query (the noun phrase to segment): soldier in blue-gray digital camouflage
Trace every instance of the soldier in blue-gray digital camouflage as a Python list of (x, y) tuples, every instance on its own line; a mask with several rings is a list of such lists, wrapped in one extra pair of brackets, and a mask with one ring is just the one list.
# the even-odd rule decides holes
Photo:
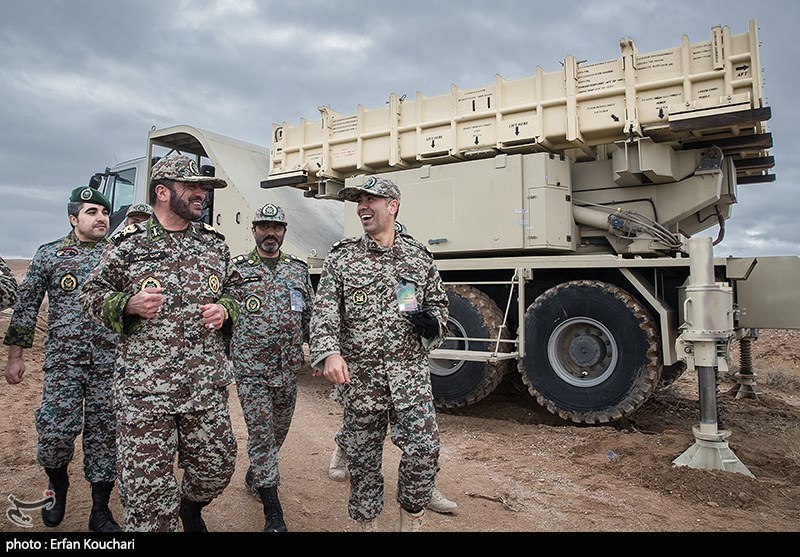
[[(80, 301), (88, 315), (119, 335), (114, 387), (121, 500), (124, 506), (124, 530), (129, 531), (177, 531), (179, 518), (185, 531), (208, 531), (200, 511), (225, 490), (233, 474), (237, 448), (228, 409), (228, 386), (233, 380), (232, 366), (224, 347), (239, 314), (238, 293), (242, 280), (233, 266), (224, 236), (210, 226), (197, 220), (201, 217), (207, 190), (228, 186), (223, 179), (201, 175), (194, 159), (179, 154), (162, 158), (152, 168), (149, 195), (154, 215), (143, 223), (132, 224), (113, 236), (112, 243), (85, 285)], [(179, 486), (174, 474), (175, 454), (184, 472)]]
[(14, 276), (7, 263), (0, 256), (0, 311), (13, 306), (18, 296), (18, 285)]
[(69, 480), (67, 468), (73, 457), (75, 439), (82, 433), (84, 477), (91, 483), (93, 503), (89, 519), (89, 531), (111, 532), (120, 530), (108, 506), (115, 479), (115, 429), (111, 391), (117, 335), (96, 325), (84, 315), (79, 302), (79, 295), (91, 271), (95, 268), (107, 243), (110, 203), (98, 190), (88, 187), (74, 189), (66, 209), (73, 229), (67, 236), (39, 247), (20, 286), (19, 296), (4, 341), (9, 347), (5, 374), (8, 384), (21, 383), (26, 369), (22, 350), (32, 346), (39, 310), (46, 294), (49, 304), (47, 337), (45, 342), (44, 379), (41, 405), (35, 414), (38, 437), (38, 462), (46, 471), (55, 499), (54, 505), (41, 508), (45, 526), (56, 527), (62, 522), (66, 509)]
[(286, 532), (287, 528), (278, 496), (279, 475), (278, 454), (291, 424), (297, 397), (297, 374), (305, 363), (303, 344), (309, 340), (309, 327), (314, 296), (307, 263), (280, 250), (288, 227), (283, 208), (269, 202), (258, 210), (252, 222), (252, 232), (256, 245), (251, 252), (233, 258), (242, 277), (243, 285), (240, 316), (234, 329), (231, 350), (236, 376), (237, 390), (248, 432), (248, 453), (250, 464), (246, 477), (247, 486), (258, 495), (263, 505), (265, 517), (264, 532)]
[(349, 515), (362, 531), (375, 531), (377, 517), (383, 509), (384, 479), (382, 473), (382, 452), (388, 424), (392, 441), (402, 452), (398, 470), (397, 501), (400, 507), (397, 531), (421, 531), (425, 507), (430, 501), (437, 471), (440, 445), (428, 363), (429, 350), (441, 343), (447, 331), (448, 300), (431, 252), (413, 237), (396, 232), (394, 225), (400, 206), (400, 191), (393, 182), (384, 178), (368, 177), (361, 186), (342, 188), (340, 197), (354, 203), (365, 234), (337, 242), (326, 257), (317, 290), (311, 324), (310, 354), (313, 368), (336, 386), (343, 405), (343, 424), (335, 440), (347, 456), (350, 479)]

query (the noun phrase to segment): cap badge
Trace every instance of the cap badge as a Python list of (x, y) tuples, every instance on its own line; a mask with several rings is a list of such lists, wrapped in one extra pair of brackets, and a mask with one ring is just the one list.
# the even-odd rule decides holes
[(268, 205), (265, 205), (262, 211), (264, 215), (269, 217), (274, 216), (277, 214), (277, 208), (275, 205), (271, 204), (266, 204)]
[(189, 162), (189, 170), (191, 174), (195, 175), (199, 175), (200, 173), (196, 162), (194, 159), (190, 159)]
[(362, 186), (363, 189), (369, 189), (373, 188), (376, 184), (378, 179), (374, 178), (376, 177), (370, 176), (365, 181)]
[(92, 196), (92, 190), (88, 187), (87, 187), (80, 191), (80, 198), (85, 201), (91, 200)]

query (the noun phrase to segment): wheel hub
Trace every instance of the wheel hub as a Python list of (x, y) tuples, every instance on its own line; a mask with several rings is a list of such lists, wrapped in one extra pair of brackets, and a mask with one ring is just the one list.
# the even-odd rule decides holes
[(601, 339), (596, 336), (589, 334), (578, 334), (570, 343), (568, 352), (571, 358), (578, 367), (588, 368), (595, 365), (605, 358), (606, 348)]
[(554, 330), (548, 342), (548, 357), (556, 374), (564, 381), (575, 386), (588, 388), (596, 386), (606, 380), (614, 371), (618, 356), (615, 340), (609, 330), (602, 323), (587, 317), (577, 317), (563, 322)]

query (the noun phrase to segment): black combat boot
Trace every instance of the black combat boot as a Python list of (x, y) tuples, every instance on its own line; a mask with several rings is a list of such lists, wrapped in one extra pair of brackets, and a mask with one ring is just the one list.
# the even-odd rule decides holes
[(209, 532), (203, 520), (201, 514), (202, 509), (211, 502), (195, 502), (183, 497), (181, 499), (179, 514), (184, 528), (184, 532)]
[(281, 506), (278, 497), (277, 486), (263, 488), (258, 488), (259, 495), (263, 504), (265, 519), (265, 523), (264, 532), (287, 532), (287, 528), (284, 519)]
[(41, 511), (44, 524), (49, 527), (56, 527), (61, 523), (64, 517), (65, 513), (69, 483), (67, 471), (67, 465), (59, 468), (44, 468), (49, 478), (49, 489), (55, 493), (55, 502), (52, 508), (42, 507)]
[(93, 532), (120, 532), (121, 528), (114, 518), (108, 505), (110, 496), (114, 486), (114, 482), (92, 482), (92, 502), (93, 502), (88, 525), (89, 530)]

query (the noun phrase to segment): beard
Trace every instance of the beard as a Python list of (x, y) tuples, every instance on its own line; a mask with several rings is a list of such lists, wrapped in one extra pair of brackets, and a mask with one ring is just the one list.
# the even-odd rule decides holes
[(202, 209), (196, 212), (190, 206), (192, 199), (185, 200), (178, 197), (173, 190), (171, 197), (170, 195), (169, 207), (172, 212), (186, 221), (193, 221), (199, 219), (202, 215)]

